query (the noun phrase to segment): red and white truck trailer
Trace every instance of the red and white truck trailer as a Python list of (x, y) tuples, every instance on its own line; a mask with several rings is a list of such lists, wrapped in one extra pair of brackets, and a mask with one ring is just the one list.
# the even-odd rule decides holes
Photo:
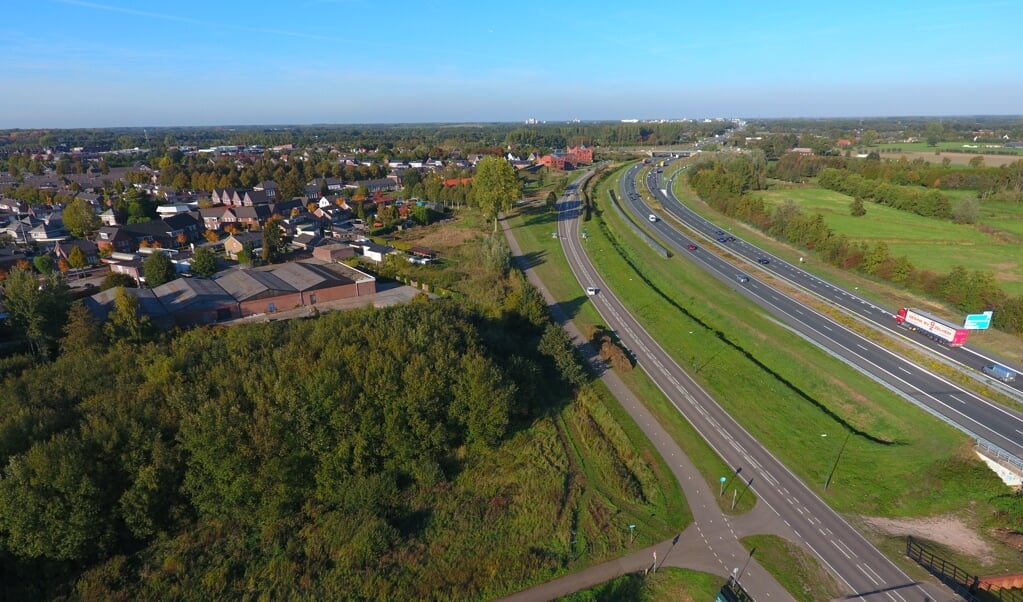
[(950, 323), (937, 317), (928, 314), (917, 309), (907, 308), (900, 308), (894, 318), (898, 324), (911, 330), (922, 332), (931, 338), (951, 346), (961, 346), (965, 344), (969, 333), (967, 329)]

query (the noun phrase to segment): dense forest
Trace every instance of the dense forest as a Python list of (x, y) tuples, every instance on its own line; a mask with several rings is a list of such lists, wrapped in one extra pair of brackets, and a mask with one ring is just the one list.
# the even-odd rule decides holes
[(70, 327), (57, 360), (36, 366), (8, 359), (0, 399), (0, 578), (4, 599), (42, 599), (70, 594), (87, 599), (191, 599), (246, 598), (258, 592), (276, 599), (404, 599), (476, 597), (541, 568), (556, 569), (559, 559), (546, 551), (509, 559), (494, 545), (469, 556), (477, 565), (457, 568), (456, 576), (424, 569), (437, 561), (435, 545), (479, 546), (486, 527), (528, 538), (515, 524), (523, 511), (511, 483), (498, 490), (475, 490), (472, 479), (459, 478), (492, 461), (495, 450), (515, 431), (565, 401), (582, 376), (567, 338), (540, 313), (532, 321), (514, 313), (489, 319), (460, 301), (423, 301), (386, 309), (331, 313), (309, 320), (191, 331), (154, 344), (102, 343), (95, 330)]

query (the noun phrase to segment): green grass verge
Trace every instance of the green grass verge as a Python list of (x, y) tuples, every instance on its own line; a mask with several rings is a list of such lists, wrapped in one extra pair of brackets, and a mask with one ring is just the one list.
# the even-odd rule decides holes
[[(583, 332), (591, 332), (596, 325), (605, 325), (603, 320), (588, 301), (581, 285), (574, 279), (561, 251), (561, 241), (550, 237), (550, 233), (556, 230), (556, 215), (547, 213), (520, 213), (510, 218), (515, 235), (529, 262), (533, 264), (549, 292), (560, 301), (561, 306)], [(732, 474), (735, 467), (729, 467), (706, 443), (663, 394), (640, 369), (620, 376), (648, 408), (661, 418), (661, 423), (700, 471), (708, 487), (717, 489), (719, 476)], [(744, 487), (738, 490), (743, 496), (737, 498), (736, 508), (730, 507), (733, 496), (730, 489), (741, 484), (734, 480), (723, 497), (718, 499), (721, 510), (733, 514), (742, 513), (752, 508), (757, 498)], [(606, 188), (596, 193), (607, 199)], [(584, 225), (589, 237), (593, 228)], [(620, 169), (615, 174), (619, 174), (624, 170)]]
[(661, 567), (657, 572), (644, 575), (640, 573), (633, 573), (619, 577), (599, 586), (558, 599), (564, 602), (648, 602), (672, 601), (689, 602), (713, 600), (724, 584), (725, 580), (715, 575), (684, 569)]
[(816, 558), (797, 545), (779, 537), (771, 535), (757, 535), (743, 538), (742, 542), (766, 571), (772, 575), (796, 600), (807, 602), (836, 599), (842, 597), (842, 591), (827, 570), (817, 562)]

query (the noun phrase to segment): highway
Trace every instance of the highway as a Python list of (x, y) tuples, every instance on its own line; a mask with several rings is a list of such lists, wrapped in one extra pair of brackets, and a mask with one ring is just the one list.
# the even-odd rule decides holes
[[(792, 264), (774, 257), (715, 225), (684, 206), (666, 189), (649, 186), (668, 214), (691, 229), (691, 235), (684, 234), (665, 219), (651, 223), (645, 218), (651, 213), (635, 186), (641, 165), (631, 167), (619, 183), (621, 201), (637, 220), (652, 230), (661, 243), (677, 254), (686, 257), (730, 286), (804, 336), (897, 391), (904, 397), (961, 429), (994, 445), (1023, 464), (1023, 414), (992, 402), (907, 360), (769, 285), (765, 275), (811, 291), (835, 303), (900, 336), (917, 336), (896, 326), (890, 312), (826, 282)], [(936, 350), (961, 355), (962, 350), (936, 346)], [(708, 245), (719, 247), (723, 254), (710, 251)], [(749, 277), (747, 282), (738, 282), (739, 274)], [(758, 258), (764, 258), (769, 263), (759, 264)]]
[[(805, 545), (833, 574), (852, 599), (901, 602), (948, 599), (953, 596), (933, 585), (914, 582), (836, 513), (734, 420), (692, 379), (633, 317), (602, 280), (586, 256), (579, 231), (579, 205), (577, 197), (570, 196), (560, 205), (559, 234), (567, 260), (581, 287), (595, 286), (597, 293), (589, 297), (608, 326), (635, 355), (639, 364), (682, 414), (730, 466), (734, 467), (762, 502), (791, 529), (791, 538)], [(737, 269), (708, 259), (708, 269), (716, 270), (722, 278), (739, 285), (734, 279)], [(756, 600), (759, 592), (749, 591)]]

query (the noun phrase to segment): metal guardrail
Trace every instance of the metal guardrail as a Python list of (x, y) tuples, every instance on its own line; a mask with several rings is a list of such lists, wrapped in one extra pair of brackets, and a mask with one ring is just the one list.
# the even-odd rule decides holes
[(1015, 469), (1023, 476), (1023, 460), (1016, 456), (1007, 452), (996, 445), (982, 438), (975, 436), (977, 447), (984, 451), (985, 455), (1002, 461), (1010, 465)]

